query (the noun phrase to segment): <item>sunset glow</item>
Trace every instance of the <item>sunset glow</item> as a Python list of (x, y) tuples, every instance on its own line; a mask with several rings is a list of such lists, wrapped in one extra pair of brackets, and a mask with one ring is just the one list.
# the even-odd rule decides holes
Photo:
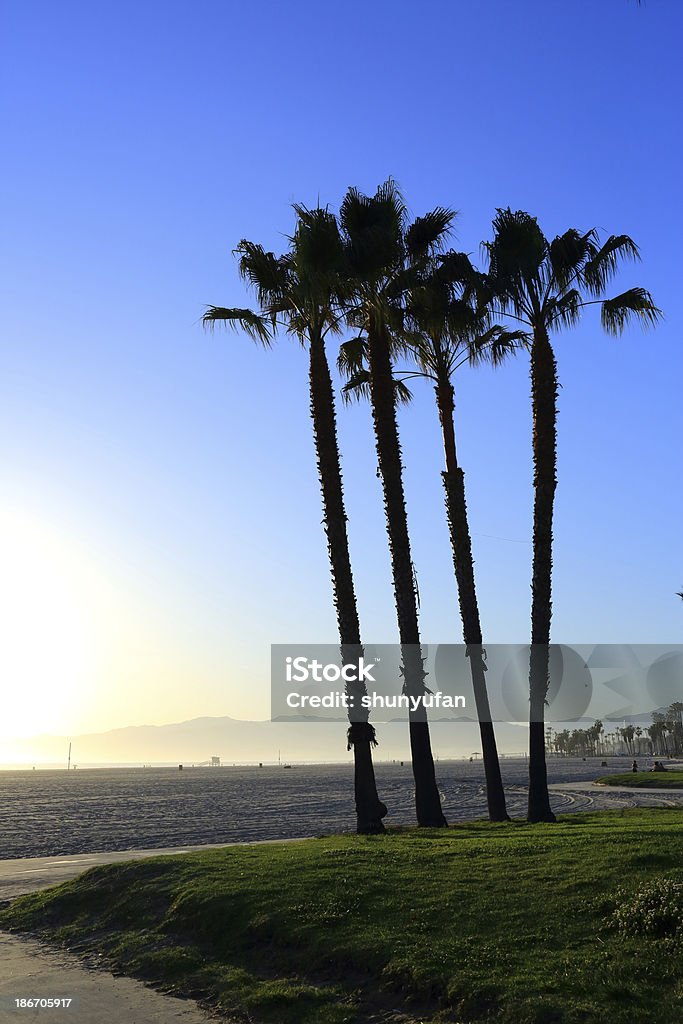
[(3, 640), (0, 646), (0, 677), (3, 681), (3, 714), (0, 728), (3, 735), (26, 735), (67, 726), (67, 710), (85, 697), (95, 664), (99, 612), (105, 600), (103, 586), (76, 544), (63, 538), (47, 524), (13, 509), (2, 508), (0, 512), (0, 614), (3, 625)]

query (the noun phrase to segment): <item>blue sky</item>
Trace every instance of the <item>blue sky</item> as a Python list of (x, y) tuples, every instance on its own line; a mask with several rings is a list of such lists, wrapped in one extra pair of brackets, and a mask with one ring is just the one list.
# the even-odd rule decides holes
[[(83, 729), (213, 714), (267, 717), (269, 643), (334, 641), (335, 630), (308, 417), (305, 355), (285, 339), (269, 354), (239, 336), (203, 333), (199, 320), (205, 304), (245, 304), (231, 251), (243, 236), (280, 250), (292, 225), (291, 202), (337, 204), (350, 183), (370, 192), (390, 174), (398, 180), (415, 215), (441, 203), (460, 210), (455, 245), (477, 256), (497, 205), (530, 210), (549, 236), (572, 226), (630, 233), (642, 249), (643, 265), (625, 270), (617, 285), (645, 284), (666, 313), (666, 323), (647, 335), (634, 328), (617, 341), (602, 335), (596, 315), (556, 341), (561, 381), (553, 634), (558, 642), (678, 642), (683, 610), (673, 595), (683, 582), (680, 530), (680, 308), (681, 168), (679, 44), (683, 15), (676, 0), (565, 0), (397, 3), (120, 3), (105, 9), (83, 2), (6, 4), (0, 52), (3, 118), (0, 379), (0, 504), (87, 566), (89, 585), (101, 595), (106, 637), (84, 685), (66, 691), (55, 724)], [(459, 448), (467, 480), (485, 636), (492, 642), (523, 642), (529, 633), (531, 498), (529, 369), (522, 358), (501, 372), (464, 372), (457, 383)], [(401, 418), (410, 519), (425, 641), (455, 642), (459, 628), (440, 484), (441, 451), (431, 393), (426, 388)], [(395, 640), (394, 612), (368, 409), (339, 410), (352, 546), (364, 635), (375, 643)], [(27, 711), (18, 706), (15, 729), (27, 730)]]

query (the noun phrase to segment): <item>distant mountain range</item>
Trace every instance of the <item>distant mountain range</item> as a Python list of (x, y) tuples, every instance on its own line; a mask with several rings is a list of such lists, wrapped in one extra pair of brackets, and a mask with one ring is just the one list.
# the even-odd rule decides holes
[[(218, 755), (223, 763), (261, 762), (276, 763), (279, 755), (284, 762), (342, 762), (351, 760), (351, 754), (346, 751), (345, 722), (287, 721), (243, 721), (226, 717), (204, 717), (162, 726), (132, 726), (104, 732), (70, 737), (43, 735), (35, 737), (0, 741), (2, 765), (37, 764), (65, 764), (70, 741), (72, 745), (72, 764), (203, 763)], [(481, 750), (478, 726), (470, 722), (435, 722), (430, 725), (435, 755), (444, 758), (468, 756)], [(408, 726), (406, 722), (389, 722), (376, 725), (380, 744), (375, 755), (378, 760), (407, 760), (409, 756)], [(501, 753), (519, 754), (527, 750), (527, 730), (522, 726), (502, 723), (495, 726)]]

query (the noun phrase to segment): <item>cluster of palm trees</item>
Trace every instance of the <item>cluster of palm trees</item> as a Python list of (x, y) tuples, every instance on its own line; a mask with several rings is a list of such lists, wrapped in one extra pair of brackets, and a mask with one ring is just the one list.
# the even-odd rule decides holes
[(604, 745), (603, 741), (604, 727), (601, 720), (597, 720), (588, 729), (580, 729), (556, 731), (553, 735), (553, 730), (549, 729), (547, 735), (549, 749), (558, 754), (566, 756), (598, 756), (604, 752)]
[(655, 711), (652, 715), (652, 725), (648, 727), (647, 731), (653, 752), (662, 753), (668, 756), (683, 756), (683, 703), (675, 702), (664, 711)]
[[(287, 250), (279, 256), (248, 240), (237, 246), (240, 275), (256, 292), (256, 309), (209, 306), (202, 320), (207, 327), (222, 323), (242, 330), (265, 347), (282, 331), (308, 349), (311, 414), (342, 659), (345, 664), (357, 663), (363, 649), (349, 548), (337, 430), (334, 388), (327, 353), (328, 341), (342, 339), (337, 365), (347, 378), (344, 396), (369, 398), (383, 495), (401, 654), (404, 693), (418, 697), (427, 692), (418, 617), (418, 605), (405, 502), (402, 457), (396, 410), (410, 396), (408, 380), (421, 377), (433, 384), (444, 446), (444, 496), (464, 641), (467, 647), (481, 734), (490, 819), (507, 819), (504, 791), (486, 687), (486, 669), (467, 510), (464, 474), (458, 462), (454, 419), (456, 370), (466, 362), (499, 364), (520, 351), (530, 356), (533, 419), (534, 501), (530, 670), (529, 821), (553, 821), (546, 779), (544, 712), (549, 680), (553, 506), (556, 482), (556, 402), (559, 383), (551, 338), (557, 330), (576, 325), (584, 308), (599, 302), (603, 328), (618, 335), (631, 320), (653, 325), (661, 315), (648, 292), (636, 287), (608, 299), (604, 294), (622, 259), (638, 259), (638, 249), (627, 235), (610, 236), (602, 243), (595, 228), (583, 234), (573, 228), (548, 242), (534, 216), (501, 208), (493, 221), (493, 240), (484, 244), (486, 267), (478, 270), (467, 255), (447, 248), (455, 214), (443, 206), (411, 221), (399, 188), (389, 179), (370, 197), (350, 187), (336, 215), (328, 209), (295, 206), (296, 225)], [(347, 684), (356, 706), (346, 735), (354, 756), (357, 831), (381, 833), (386, 809), (377, 792), (371, 752), (377, 741), (373, 725), (357, 712), (365, 684)], [(409, 729), (418, 825), (434, 827), (446, 826), (435, 772), (426, 711), (421, 703), (410, 715)]]
[(599, 756), (605, 754), (625, 753), (630, 756), (645, 754), (659, 754), (675, 757), (683, 755), (683, 702), (674, 702), (665, 710), (652, 712), (652, 723), (646, 727), (630, 724), (615, 728), (612, 732), (605, 733), (603, 724), (599, 719), (588, 729), (563, 730), (555, 733), (549, 729), (547, 735), (549, 749), (562, 756)]

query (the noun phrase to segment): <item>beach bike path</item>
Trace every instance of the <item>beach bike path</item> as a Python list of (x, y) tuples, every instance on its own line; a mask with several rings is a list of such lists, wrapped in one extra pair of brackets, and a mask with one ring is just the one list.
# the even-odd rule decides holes
[[(207, 1024), (212, 1018), (196, 1002), (159, 993), (138, 981), (86, 966), (76, 957), (33, 940), (0, 931), (0, 1024), (134, 1024)], [(170, 849), (152, 849), (38, 858), (23, 858), (0, 861), (0, 904), (18, 896), (62, 883), (93, 867), (154, 856), (179, 854), (221, 846), (247, 844), (214, 844)], [(25, 1005), (28, 1000), (38, 1001), (38, 1006)]]

